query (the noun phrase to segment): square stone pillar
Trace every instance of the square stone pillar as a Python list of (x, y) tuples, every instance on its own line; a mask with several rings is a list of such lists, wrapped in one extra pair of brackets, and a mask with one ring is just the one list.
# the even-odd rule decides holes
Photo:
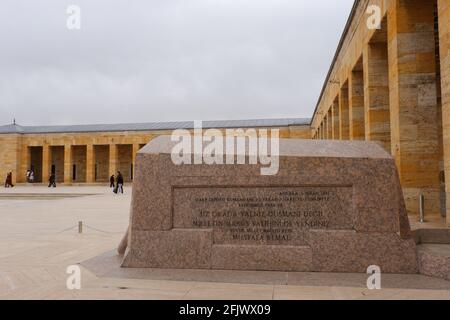
[(365, 140), (365, 130), (364, 107), (364, 77), (362, 71), (355, 70), (351, 74), (349, 78), (349, 117), (350, 119), (349, 130), (350, 140)]
[(89, 183), (94, 183), (95, 181), (95, 160), (94, 145), (90, 144), (89, 144), (87, 145), (86, 146), (86, 182)]
[(109, 175), (116, 175), (117, 171), (118, 152), (117, 148), (118, 149), (116, 144), (110, 144), (109, 147)]
[(346, 83), (342, 88), (340, 91), (339, 100), (339, 139), (342, 140), (349, 140), (349, 97), (348, 84)]
[(48, 144), (44, 144), (42, 148), (42, 183), (47, 183), (50, 175), (51, 161), (51, 156), (50, 147)]
[(438, 0), (439, 33), (440, 39), (441, 76), (442, 92), (442, 110), (443, 132), (444, 161), (445, 173), (445, 178), (446, 186), (445, 184), (447, 207), (446, 214), (447, 224), (450, 225), (450, 2), (447, 0)]
[(24, 144), (23, 143), (20, 149), (20, 161), (19, 172), (16, 174), (17, 178), (17, 182), (22, 183), (23, 183), (27, 182), (26, 175), (27, 170), (30, 168), (30, 152), (28, 146)]
[(69, 144), (65, 144), (64, 147), (64, 184), (71, 184), (72, 182), (72, 146)]
[(327, 140), (332, 140), (333, 138), (333, 121), (332, 107), (330, 107), (330, 108), (327, 115), (327, 123), (326, 121), (327, 127)]
[(140, 144), (136, 143), (133, 144), (132, 157), (133, 173), (133, 181), (135, 176), (136, 161), (136, 157), (137, 153), (140, 149)]
[(340, 126), (339, 119), (340, 121), (339, 102), (339, 97), (337, 97), (334, 102), (331, 109), (332, 111), (332, 135), (331, 139), (335, 140), (339, 140), (340, 136)]
[(381, 144), (387, 152), (391, 152), (390, 137), (390, 120), (389, 99), (388, 54), (386, 42), (375, 42), (367, 44), (363, 51), (364, 79), (364, 97), (365, 101), (364, 105), (365, 133), (366, 140), (375, 141)]
[(419, 214), (419, 198), (422, 193), (425, 197), (425, 215), (430, 219), (439, 219), (440, 211), (440, 195), (439, 164), (441, 160), (439, 126), (440, 120), (437, 96), (437, 72), (434, 25), (435, 7), (435, 1), (429, 0), (398, 0), (388, 15), (388, 38), (390, 93), (392, 155), (394, 155), (399, 172), (407, 209), (409, 213)]

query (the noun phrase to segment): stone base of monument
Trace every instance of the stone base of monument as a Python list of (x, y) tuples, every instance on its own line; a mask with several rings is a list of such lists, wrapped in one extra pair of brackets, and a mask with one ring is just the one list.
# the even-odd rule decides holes
[(376, 265), (385, 273), (417, 273), (416, 247), (410, 229), (394, 159), (374, 142), (347, 142), (280, 139), (279, 173), (272, 176), (261, 176), (261, 165), (175, 165), (170, 158), (173, 144), (168, 136), (161, 136), (152, 141), (138, 153), (131, 209), (130, 225), (122, 251), (126, 248), (121, 267), (143, 268), (204, 269), (331, 272), (366, 272), (369, 266)]

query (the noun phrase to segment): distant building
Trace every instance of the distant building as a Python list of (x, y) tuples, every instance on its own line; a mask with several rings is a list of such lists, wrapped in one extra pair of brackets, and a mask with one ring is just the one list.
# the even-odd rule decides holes
[[(68, 184), (105, 182), (109, 181), (109, 176), (119, 171), (123, 174), (125, 181), (132, 181), (136, 152), (155, 137), (161, 135), (170, 135), (174, 129), (186, 129), (191, 130), (194, 126), (194, 122), (157, 122), (149, 123), (98, 125), (46, 126), (22, 126), (15, 124), (0, 126), (0, 177), (6, 177), (7, 172), (13, 171), (14, 183), (26, 183), (26, 171), (31, 168), (35, 173), (35, 182), (47, 182), (50, 173), (55, 173), (57, 182)], [(281, 138), (301, 138), (310, 139), (311, 135), (309, 123), (311, 119), (266, 119), (264, 120), (206, 121), (202, 123), (204, 129), (211, 128), (223, 129), (232, 128), (253, 128), (257, 129), (270, 128), (279, 128)]]

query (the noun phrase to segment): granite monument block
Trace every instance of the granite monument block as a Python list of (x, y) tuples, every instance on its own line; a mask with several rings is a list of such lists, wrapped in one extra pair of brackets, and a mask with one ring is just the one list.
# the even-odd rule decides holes
[(122, 267), (292, 271), (331, 272), (365, 272), (370, 265), (378, 265), (384, 273), (417, 273), (415, 243), (411, 236), (409, 225), (394, 159), (377, 144), (372, 142), (279, 139), (279, 171), (274, 175), (261, 175), (260, 164), (205, 164), (175, 165), (170, 156), (174, 145), (169, 136), (159, 136), (138, 152), (137, 157), (129, 229), (118, 251), (124, 253)]

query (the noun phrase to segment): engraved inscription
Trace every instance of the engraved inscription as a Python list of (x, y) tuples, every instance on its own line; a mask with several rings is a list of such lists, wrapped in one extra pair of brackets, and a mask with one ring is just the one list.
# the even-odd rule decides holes
[(242, 187), (222, 188), (174, 188), (174, 228), (205, 228), (214, 230), (214, 242), (222, 244), (268, 244), (299, 245), (306, 244), (308, 230), (334, 229), (340, 230), (353, 228), (352, 187)]

